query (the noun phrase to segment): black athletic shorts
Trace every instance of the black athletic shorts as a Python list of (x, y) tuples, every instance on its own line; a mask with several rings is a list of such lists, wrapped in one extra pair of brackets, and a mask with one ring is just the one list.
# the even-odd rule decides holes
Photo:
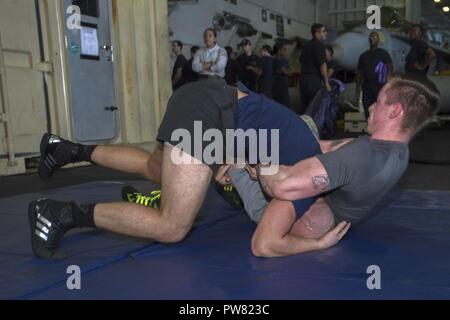
[[(191, 146), (190, 150), (182, 150), (204, 163), (202, 156), (195, 153), (194, 142), (201, 141), (202, 149), (202, 154), (206, 147), (212, 143), (209, 141), (203, 141), (203, 134), (209, 129), (217, 129), (221, 131), (225, 140), (225, 133), (227, 129), (234, 129), (234, 111), (238, 100), (236, 87), (228, 86), (224, 80), (220, 79), (209, 79), (203, 81), (187, 84), (177, 90), (169, 100), (166, 112), (158, 132), (157, 141), (164, 143), (168, 143), (176, 147), (184, 140), (173, 135), (179, 129), (183, 129), (189, 133), (191, 137)], [(201, 131), (196, 133), (194, 124), (196, 121), (201, 122)], [(207, 164), (215, 171), (222, 163)]]

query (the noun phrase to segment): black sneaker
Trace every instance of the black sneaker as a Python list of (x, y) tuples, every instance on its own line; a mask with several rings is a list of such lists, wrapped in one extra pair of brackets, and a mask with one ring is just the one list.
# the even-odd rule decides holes
[(68, 258), (65, 254), (59, 251), (60, 244), (66, 232), (77, 227), (72, 214), (72, 203), (68, 202), (59, 202), (46, 199), (35, 201), (29, 205), (29, 221), (31, 233), (31, 244), (33, 253), (37, 258), (53, 260), (60, 260)]
[(130, 186), (126, 186), (122, 188), (122, 199), (128, 202), (138, 204), (156, 209), (160, 209), (161, 197), (161, 190), (156, 190), (151, 192), (150, 195), (145, 195), (134, 188)]
[(219, 183), (215, 181), (214, 180), (213, 185), (216, 190), (233, 208), (238, 209), (243, 209), (244, 207), (242, 200), (233, 185), (228, 185), (224, 186)]
[(74, 163), (84, 161), (87, 159), (79, 159), (79, 154), (83, 154), (79, 149), (85, 147), (83, 145), (74, 143), (63, 139), (55, 135), (46, 133), (42, 138), (40, 146), (41, 159), (38, 170), (39, 175), (41, 179), (46, 180), (51, 178), (56, 170), (70, 163)]

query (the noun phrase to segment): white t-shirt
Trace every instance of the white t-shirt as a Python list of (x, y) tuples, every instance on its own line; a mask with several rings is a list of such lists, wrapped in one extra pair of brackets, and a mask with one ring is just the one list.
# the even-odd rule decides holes
[[(202, 75), (213, 76), (217, 76), (223, 78), (225, 77), (225, 70), (228, 59), (227, 51), (216, 44), (213, 48), (203, 48), (199, 49), (195, 55), (192, 65), (193, 71), (198, 73)], [(202, 63), (206, 63), (211, 61), (214, 65), (211, 67), (211, 71), (204, 71)]]

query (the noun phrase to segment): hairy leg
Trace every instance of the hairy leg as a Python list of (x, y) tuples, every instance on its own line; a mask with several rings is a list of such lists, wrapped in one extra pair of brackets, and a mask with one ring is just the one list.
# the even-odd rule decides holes
[(162, 173), (162, 194), (161, 211), (146, 207), (128, 203), (98, 204), (95, 208), (94, 215), (95, 223), (97, 227), (113, 232), (129, 236), (140, 237), (166, 243), (173, 243), (183, 240), (191, 228), (204, 200), (212, 175), (212, 170), (204, 164), (186, 164), (176, 165), (170, 160), (173, 147), (166, 144), (164, 147)]
[(98, 146), (92, 154), (91, 158), (93, 162), (104, 167), (128, 173), (138, 174), (142, 175), (149, 180), (156, 183), (161, 183), (162, 146), (158, 145), (154, 152), (150, 153), (144, 150), (135, 147), (123, 146)]

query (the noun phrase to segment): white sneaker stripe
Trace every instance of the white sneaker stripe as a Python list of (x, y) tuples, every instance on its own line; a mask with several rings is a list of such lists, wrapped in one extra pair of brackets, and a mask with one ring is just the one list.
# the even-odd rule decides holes
[(48, 239), (48, 236), (42, 233), (37, 230), (35, 231), (35, 235), (36, 235), (45, 241), (49, 240)]
[(49, 228), (53, 227), (52, 226), (52, 223), (51, 223), (44, 217), (39, 214), (38, 215), (37, 219), (42, 223), (44, 224)]
[(48, 235), (49, 233), (49, 229), (40, 223), (40, 222), (36, 222), (36, 225), (39, 231), (41, 231)]

